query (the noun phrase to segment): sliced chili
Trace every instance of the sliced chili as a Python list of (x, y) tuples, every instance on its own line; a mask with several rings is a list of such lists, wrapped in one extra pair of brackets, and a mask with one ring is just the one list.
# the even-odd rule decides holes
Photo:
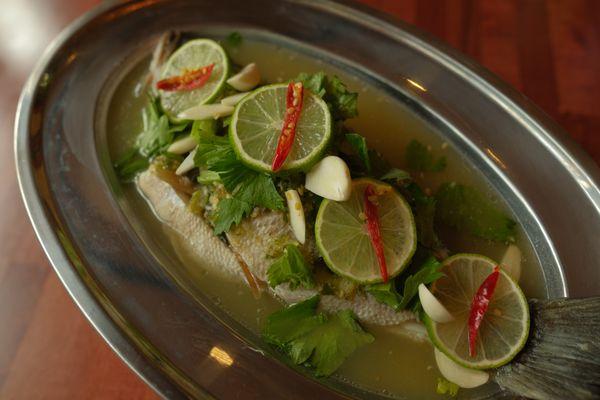
[(379, 264), (380, 272), (383, 282), (388, 282), (388, 274), (380, 228), (377, 204), (375, 202), (375, 198), (377, 195), (373, 185), (368, 185), (364, 192), (364, 206), (366, 218), (366, 224), (368, 233)]
[(189, 91), (204, 86), (210, 77), (215, 65), (214, 63), (197, 69), (185, 71), (183, 75), (169, 77), (158, 81), (156, 85), (158, 89), (165, 91)]
[(297, 122), (298, 124), (303, 103), (303, 84), (300, 82), (290, 82), (288, 85), (286, 97), (286, 110), (283, 125), (271, 167), (273, 172), (277, 172), (283, 165), (290, 152), (293, 145), (296, 132)]
[(498, 265), (496, 266), (493, 271), (483, 282), (478, 289), (472, 301), (468, 323), (469, 332), (468, 336), (469, 342), (469, 353), (472, 358), (476, 355), (476, 344), (477, 336), (480, 326), (489, 306), (490, 301), (494, 293), (500, 273)]

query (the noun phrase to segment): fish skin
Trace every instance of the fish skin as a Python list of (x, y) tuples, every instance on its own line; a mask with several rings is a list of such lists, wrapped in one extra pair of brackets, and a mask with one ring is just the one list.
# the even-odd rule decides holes
[(224, 278), (234, 281), (246, 280), (234, 254), (228, 246), (214, 234), (211, 226), (188, 210), (186, 205), (190, 197), (177, 192), (167, 183), (160, 179), (149, 170), (137, 176), (136, 184), (138, 188), (152, 207), (153, 211), (162, 222), (168, 225), (176, 231), (194, 254), (201, 255), (208, 265), (212, 265), (215, 272)]
[[(181, 235), (183, 240), (192, 244), (191, 249), (193, 253), (206, 260), (206, 265), (212, 266), (230, 279), (246, 281), (232, 250), (222, 241), (214, 235), (212, 227), (202, 218), (189, 211), (186, 205), (187, 201), (185, 195), (180, 195), (167, 183), (160, 179), (150, 171), (145, 171), (139, 175), (136, 182), (139, 190), (147, 200), (158, 217)], [(273, 260), (267, 253), (273, 238), (287, 235), (293, 238), (291, 229), (286, 221), (283, 213), (269, 210), (258, 213), (255, 217), (246, 219), (228, 233), (227, 237), (232, 249), (241, 256), (257, 279), (263, 282), (267, 282), (267, 271)], [(346, 309), (351, 309), (362, 323), (381, 325), (395, 325), (415, 321), (415, 315), (409, 311), (397, 311), (377, 301), (369, 294), (358, 293), (351, 299), (343, 299), (327, 294), (321, 295), (320, 309), (329, 312), (335, 312)], [(286, 303), (296, 303), (318, 294), (318, 289), (308, 289), (298, 288), (292, 291), (287, 284), (282, 284), (269, 291)], [(418, 335), (411, 331), (409, 336), (419, 341), (427, 340), (427, 335)]]

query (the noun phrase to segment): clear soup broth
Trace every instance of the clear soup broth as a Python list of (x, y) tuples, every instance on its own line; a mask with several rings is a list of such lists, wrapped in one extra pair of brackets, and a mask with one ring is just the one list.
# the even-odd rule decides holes
[[(396, 167), (403, 168), (404, 150), (409, 140), (416, 139), (429, 146), (434, 152), (447, 158), (447, 166), (443, 172), (426, 173), (413, 177), (427, 191), (434, 191), (440, 183), (451, 180), (475, 186), (510, 214), (503, 202), (486, 183), (477, 171), (471, 167), (444, 141), (443, 137), (406, 105), (402, 98), (394, 97), (356, 73), (341, 69), (317, 58), (269, 43), (245, 39), (241, 45), (229, 52), (232, 61), (240, 66), (254, 61), (258, 64), (264, 82), (283, 82), (295, 77), (298, 73), (322, 71), (340, 76), (351, 91), (359, 92), (359, 117), (347, 121), (347, 125), (368, 139), (370, 147), (378, 151)], [(436, 394), (437, 379), (440, 375), (436, 368), (431, 345), (418, 343), (389, 331), (393, 328), (365, 326), (376, 337), (374, 342), (357, 350), (335, 374), (334, 378), (368, 391), (396, 398), (429, 399), (443, 396)], [(161, 223), (132, 184), (123, 186), (123, 193), (143, 229), (150, 232), (165, 252), (178, 261), (163, 266), (191, 294), (208, 296), (227, 313), (252, 331), (258, 334), (267, 316), (284, 305), (266, 294), (256, 301), (245, 284), (222, 281), (206, 272), (202, 259), (197, 259), (187, 248), (180, 235)], [(138, 93), (150, 60), (145, 59), (130, 70), (118, 85), (110, 102), (106, 127), (111, 159), (116, 159), (133, 144), (142, 127), (141, 111), (146, 103), (146, 97)], [(520, 284), (527, 297), (545, 297), (542, 274), (532, 247), (525, 234), (520, 230), (516, 243), (523, 253), (522, 274)], [(468, 237), (463, 237), (449, 231), (441, 233), (442, 239), (452, 253), (465, 252), (482, 254), (498, 261), (505, 250), (505, 245)], [(468, 397), (468, 390), (460, 390), (459, 397)]]

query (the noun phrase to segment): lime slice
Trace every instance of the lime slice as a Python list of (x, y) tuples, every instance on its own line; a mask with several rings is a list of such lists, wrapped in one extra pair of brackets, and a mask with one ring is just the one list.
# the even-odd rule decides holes
[(171, 119), (176, 120), (179, 113), (194, 106), (212, 101), (219, 93), (224, 86), (229, 70), (229, 64), (227, 56), (222, 47), (214, 41), (209, 39), (196, 39), (186, 43), (171, 55), (162, 70), (161, 79), (182, 75), (188, 70), (193, 70), (215, 63), (214, 68), (207, 82), (201, 87), (187, 91), (165, 91), (159, 90), (162, 108)]
[[(260, 171), (270, 172), (272, 162), (280, 135), (286, 110), (286, 102), (287, 84), (276, 84), (262, 87), (249, 94), (238, 103), (232, 117), (229, 132), (231, 142), (238, 156), (247, 166)], [(297, 126), (293, 146), (281, 170), (306, 170), (321, 158), (331, 138), (331, 116), (327, 104), (319, 97), (306, 90), (304, 93), (303, 106)]]
[(364, 191), (368, 185), (374, 185), (376, 192), (383, 191), (377, 201), (380, 226), (389, 278), (396, 276), (405, 268), (414, 253), (416, 246), (416, 233), (414, 220), (410, 207), (401, 195), (389, 185), (372, 179), (363, 178), (353, 180), (351, 197), (348, 201), (338, 202), (324, 199), (319, 208), (315, 224), (316, 243), (320, 252), (330, 269), (338, 274), (360, 283), (373, 283), (382, 281), (378, 262), (366, 228), (364, 213)]
[(476, 356), (469, 357), (468, 332), (468, 324), (471, 302), (480, 285), (493, 270), (497, 263), (484, 256), (472, 254), (456, 254), (443, 262), (442, 272), (446, 275), (432, 284), (431, 291), (453, 316), (455, 320), (445, 323), (437, 323), (425, 316), (424, 321), (431, 339), (435, 346), (454, 361), (468, 368), (479, 369), (495, 368), (507, 363), (521, 350), (527, 340), (529, 329), (529, 310), (527, 301), (519, 286), (501, 269), (497, 285), (478, 333)]

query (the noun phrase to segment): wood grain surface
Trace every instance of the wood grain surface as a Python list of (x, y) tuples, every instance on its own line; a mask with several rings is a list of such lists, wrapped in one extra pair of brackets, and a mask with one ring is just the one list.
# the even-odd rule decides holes
[[(0, 399), (153, 399), (157, 397), (109, 348), (80, 313), (54, 274), (35, 237), (21, 201), (15, 173), (13, 151), (13, 124), (19, 92), (27, 76), (48, 43), (65, 25), (98, 2), (90, 0), (5, 0), (0, 15), (0, 151), (0, 345)], [(472, 57), (530, 98), (567, 130), (596, 161), (600, 163), (600, 0), (480, 0), (365, 0), (364, 3), (417, 26)]]

